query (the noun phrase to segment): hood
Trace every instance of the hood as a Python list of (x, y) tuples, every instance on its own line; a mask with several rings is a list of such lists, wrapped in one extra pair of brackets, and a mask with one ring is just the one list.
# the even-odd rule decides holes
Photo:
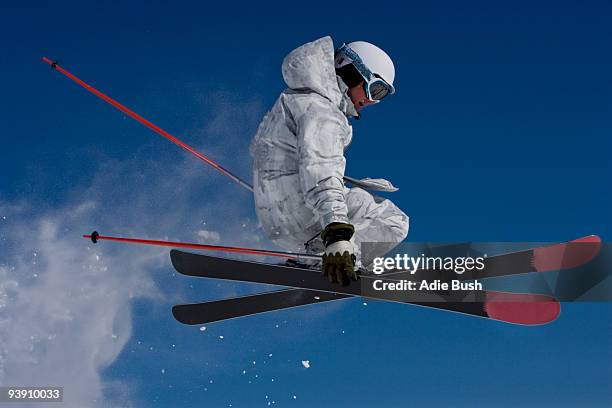
[(336, 76), (334, 61), (334, 50), (332, 38), (327, 36), (305, 44), (290, 52), (285, 58), (282, 65), (282, 71), (283, 77), (288, 87), (294, 90), (311, 90), (323, 96), (331, 101), (348, 115), (355, 116), (356, 112), (350, 101), (345, 89), (340, 90), (340, 83), (346, 87)]

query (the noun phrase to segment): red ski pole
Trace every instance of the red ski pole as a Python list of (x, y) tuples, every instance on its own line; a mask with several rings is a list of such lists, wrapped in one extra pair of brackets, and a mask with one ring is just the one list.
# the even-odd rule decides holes
[(52, 61), (46, 57), (43, 57), (42, 60), (50, 65), (54, 69), (68, 77), (76, 83), (121, 111), (177, 145), (200, 159), (251, 192), (253, 191), (253, 187), (248, 183), (206, 156), (146, 119), (83, 81), (58, 65), (57, 61)]
[(269, 256), (296, 259), (298, 258), (321, 259), (320, 255), (306, 254), (267, 250), (250, 248), (232, 247), (201, 244), (154, 240), (134, 238), (125, 238), (109, 236), (102, 236), (96, 230), (88, 235), (83, 235), (83, 238), (91, 239), (92, 243), (96, 243), (100, 240), (116, 241), (117, 242), (141, 244), (159, 246), (187, 248), (193, 249), (213, 251), (219, 251), (231, 253), (243, 253), (257, 255)]

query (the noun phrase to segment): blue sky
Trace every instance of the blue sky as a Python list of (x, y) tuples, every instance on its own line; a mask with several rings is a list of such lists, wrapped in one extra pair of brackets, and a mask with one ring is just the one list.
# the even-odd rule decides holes
[[(251, 179), (248, 145), (260, 119), (284, 87), (279, 67), (285, 54), (302, 43), (330, 34), (336, 42), (366, 40), (382, 46), (396, 62), (396, 95), (367, 110), (354, 126), (354, 140), (347, 154), (347, 175), (389, 178), (401, 190), (389, 196), (411, 217), (411, 241), (560, 241), (594, 233), (609, 241), (611, 233), (610, 161), (612, 40), (608, 2), (432, 2), (413, 4), (308, 3), (302, 5), (182, 2), (131, 2), (127, 5), (80, 2), (27, 3), (4, 6), (0, 27), (1, 136), (5, 152), (0, 163), (0, 196), (2, 248), (0, 275), (9, 304), (3, 311), (20, 331), (3, 324), (9, 350), (52, 367), (53, 355), (64, 355), (74, 369), (91, 374), (92, 387), (75, 397), (79, 379), (67, 372), (60, 376), (78, 402), (87, 406), (265, 406), (271, 401), (280, 406), (473, 406), (485, 403), (490, 406), (608, 406), (611, 402), (611, 307), (606, 304), (565, 304), (559, 321), (541, 328), (516, 327), (410, 307), (354, 300), (208, 325), (206, 332), (174, 323), (169, 311), (172, 304), (253, 292), (259, 287), (181, 278), (173, 274), (166, 252), (136, 247), (92, 247), (78, 237), (94, 228), (111, 233), (193, 241), (206, 236), (221, 244), (270, 245), (259, 236), (250, 195), (180, 150), (49, 69), (39, 58), (46, 56), (214, 158), (246, 179)], [(36, 367), (13, 359), (0, 353), (0, 383), (29, 376)], [(80, 292), (89, 308), (68, 322), (52, 317)], [(34, 309), (20, 319), (18, 311), (43, 294), (39, 307), (51, 316), (44, 323)], [(31, 273), (45, 277), (44, 283), (25, 277)], [(31, 348), (21, 349), (22, 339), (33, 339)], [(311, 369), (303, 368), (301, 360), (311, 360)], [(78, 311), (80, 303), (67, 304)]]

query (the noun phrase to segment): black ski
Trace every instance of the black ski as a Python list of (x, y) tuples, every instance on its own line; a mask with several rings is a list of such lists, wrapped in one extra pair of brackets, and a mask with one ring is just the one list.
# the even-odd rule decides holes
[(171, 309), (175, 319), (182, 323), (191, 325), (208, 323), (283, 309), (348, 298), (351, 296), (332, 293), (315, 291), (304, 289), (286, 289), (282, 290), (213, 301), (191, 304), (176, 305)]
[[(489, 257), (486, 262), (486, 268), (478, 273), (450, 276), (445, 272), (419, 271), (414, 275), (403, 271), (386, 273), (381, 276), (386, 280), (417, 279), (440, 279), (445, 281), (451, 278), (462, 280), (484, 278), (571, 268), (578, 266), (589, 261), (599, 252), (601, 242), (598, 236), (587, 236), (577, 240)], [(178, 305), (173, 308), (173, 314), (178, 321), (188, 324), (200, 324), (317, 303), (343, 299), (358, 295), (351, 293), (351, 295), (307, 289), (287, 289), (279, 291), (252, 295), (236, 298), (194, 304)], [(481, 315), (486, 305), (476, 303), (476, 308), (471, 310), (471, 314)], [(447, 308), (450, 302), (438, 306), (428, 302), (423, 306)], [(466, 302), (461, 302), (462, 306), (454, 305), (465, 314)], [(305, 277), (304, 281), (311, 281), (311, 277)], [(191, 276), (203, 276), (196, 273)], [(283, 284), (277, 281), (272, 283)]]
[[(306, 269), (246, 261), (231, 260), (172, 250), (171, 259), (176, 271), (186, 275), (247, 282), (279, 285), (319, 292), (323, 292), (348, 296), (364, 296), (378, 299), (434, 308), (511, 323), (531, 325), (548, 323), (557, 317), (560, 309), (559, 303), (552, 297), (534, 294), (521, 294), (486, 291), (471, 291), (467, 293), (456, 293), (452, 295), (458, 300), (448, 299), (448, 294), (440, 294), (436, 292), (417, 294), (411, 293), (408, 297), (403, 291), (390, 296), (387, 292), (383, 298), (372, 292), (362, 293), (362, 285), (354, 284), (348, 287), (341, 287), (330, 283), (322, 277), (320, 272)], [(201, 316), (192, 318), (191, 324), (197, 324), (208, 319)], [(381, 279), (378, 277), (362, 276), (361, 280)], [(200, 312), (207, 313), (207, 307), (203, 306)]]
[[(285, 290), (216, 301), (174, 306), (173, 312), (176, 319), (182, 323), (191, 324), (202, 324), (216, 321), (274, 311), (323, 302), (345, 299), (350, 296), (331, 294), (325, 292), (313, 291), (302, 289), (285, 289)], [(600, 247), (600, 239), (595, 236), (588, 236), (583, 238), (570, 242), (521, 251), (489, 258), (486, 269), (477, 276), (469, 276), (469, 278), (482, 278), (540, 271), (546, 271), (545, 266), (562, 269), (566, 267), (577, 266), (582, 262), (586, 262), (596, 255)], [(400, 279), (408, 277), (412, 279), (423, 277), (424, 271), (419, 271), (416, 275), (410, 276), (405, 272), (392, 272), (381, 275), (385, 278)], [(453, 249), (462, 248), (460, 246), (447, 247)], [(448, 277), (436, 276), (445, 279)], [(461, 278), (467, 279), (468, 275)]]

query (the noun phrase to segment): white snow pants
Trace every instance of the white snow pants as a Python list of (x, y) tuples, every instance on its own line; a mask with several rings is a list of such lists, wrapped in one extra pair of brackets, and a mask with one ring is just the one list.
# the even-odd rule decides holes
[[(361, 260), (361, 244), (365, 242), (388, 243), (387, 245), (376, 245), (375, 253), (364, 256), (363, 262), (364, 266), (368, 265), (373, 257), (384, 255), (407, 237), (409, 226), (409, 217), (390, 200), (376, 196), (363, 189), (355, 187), (345, 189), (345, 200), (348, 210), (348, 217), (350, 222), (355, 228), (355, 232), (351, 240), (354, 244), (357, 259)], [(309, 228), (298, 229), (298, 223), (288, 222), (281, 227), (278, 223), (282, 220), (289, 221), (291, 217), (280, 217), (274, 220), (270, 220), (271, 213), (266, 213), (265, 217), (259, 217), (262, 224), (268, 220), (273, 224), (272, 229), (277, 231), (282, 230), (282, 234), (271, 235), (275, 243), (284, 248), (296, 251), (303, 251), (305, 242), (312, 240), (306, 249), (310, 252), (319, 252), (323, 250), (322, 244), (318, 235), (321, 230), (320, 224), (316, 224)], [(270, 225), (264, 225), (264, 229), (269, 230)]]
[[(409, 217), (391, 201), (374, 195), (360, 188), (350, 188), (346, 196), (346, 202), (348, 209), (348, 216), (355, 229), (355, 233), (351, 241), (354, 243), (357, 258), (367, 267), (374, 257), (384, 255), (407, 237), (409, 226)], [(364, 255), (363, 260), (361, 254), (362, 242), (374, 242), (379, 243), (375, 248), (376, 253)], [(381, 243), (389, 243), (384, 245)]]

